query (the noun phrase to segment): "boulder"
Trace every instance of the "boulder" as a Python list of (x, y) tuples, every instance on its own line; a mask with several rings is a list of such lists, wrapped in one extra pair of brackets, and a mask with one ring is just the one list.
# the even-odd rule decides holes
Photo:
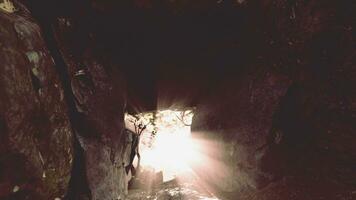
[(34, 20), (26, 8), (20, 4), (15, 4), (16, 11), (12, 13), (0, 11), (0, 58), (1, 62), (0, 73), (0, 136), (1, 140), (0, 155), (0, 199), (48, 199), (63, 198), (67, 191), (72, 167), (73, 153), (73, 134), (67, 112), (67, 106), (64, 100), (63, 89), (56, 72), (55, 65), (43, 39), (40, 27)]
[(105, 59), (100, 52), (97, 51), (95, 37), (86, 29), (81, 26), (87, 22), (78, 23), (74, 23), (78, 18), (69, 18), (59, 18), (54, 25), (54, 31), (59, 49), (64, 60), (63, 71), (70, 73), (67, 74), (74, 100), (77, 114), (74, 119), (75, 127), (79, 142), (84, 151), (84, 164), (90, 193), (93, 200), (100, 200), (123, 199), (127, 193), (128, 182), (125, 170), (127, 159), (129, 140), (128, 135), (124, 129), (124, 125), (125, 87), (125, 83), (120, 72), (110, 59)]

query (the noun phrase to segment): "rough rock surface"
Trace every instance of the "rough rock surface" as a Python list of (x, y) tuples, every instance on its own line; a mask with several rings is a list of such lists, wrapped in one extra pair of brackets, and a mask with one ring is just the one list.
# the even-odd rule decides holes
[(212, 157), (216, 162), (222, 164), (221, 168), (217, 167), (217, 169), (202, 166), (196, 166), (198, 172), (209, 182), (222, 191), (231, 192), (248, 187), (259, 188), (263, 186), (278, 176), (278, 173), (274, 173), (263, 168), (266, 162), (267, 157), (274, 145), (278, 144), (278, 135), (273, 134), (273, 116), (277, 112), (279, 103), (284, 96), (291, 83), (291, 81), (285, 76), (267, 72), (260, 74), (250, 74), (242, 81), (238, 83), (226, 83), (219, 92), (215, 93), (211, 98), (208, 98), (197, 107), (193, 121), (192, 128), (193, 134), (197, 137), (206, 141), (211, 141), (208, 151), (214, 149), (215, 156)]
[[(202, 173), (209, 183), (232, 200), (237, 194), (243, 199), (354, 199), (355, 181), (355, 149), (351, 141), (355, 141), (355, 90), (356, 76), (354, 40), (354, 26), (351, 11), (356, 6), (348, 1), (265, 1), (257, 2), (248, 1), (246, 5), (250, 21), (256, 28), (250, 38), (262, 39), (247, 42), (258, 46), (253, 52), (256, 57), (248, 62), (261, 65), (252, 70), (274, 75), (276, 71), (291, 80), (291, 84), (284, 84), (284, 87), (273, 87), (269, 91), (264, 78), (256, 73), (252, 76), (236, 73), (235, 78), (227, 81), (218, 89), (212, 88), (210, 97), (202, 100), (196, 111), (193, 126), (196, 136), (212, 142), (212, 146), (218, 149), (217, 160), (225, 164), (218, 171), (211, 170), (211, 176)], [(276, 81), (283, 86), (283, 80)], [(209, 167), (199, 166), (208, 171)], [(246, 184), (251, 192), (246, 192)], [(328, 187), (333, 192), (327, 193)], [(288, 179), (278, 179), (284, 176)], [(246, 100), (251, 97), (250, 102)], [(245, 79), (240, 77), (250, 77)]]
[(124, 130), (125, 83), (122, 78), (120, 73), (110, 61), (100, 56), (100, 53), (96, 51), (96, 44), (89, 32), (81, 30), (81, 24), (72, 22), (70, 18), (59, 18), (54, 29), (61, 53), (67, 66), (71, 84), (71, 88), (75, 102), (78, 115), (75, 116), (76, 130), (80, 144), (84, 151), (85, 169), (92, 200), (101, 200), (122, 199), (126, 196), (128, 182), (125, 171), (127, 152), (128, 136)]
[[(71, 118), (81, 146), (84, 150), (84, 157), (79, 164), (84, 167), (89, 186), (92, 199), (115, 199), (119, 196), (125, 196), (127, 183), (123, 168), (126, 164), (130, 138), (123, 132), (124, 93), (121, 69), (126, 72), (125, 77), (133, 86), (127, 91), (136, 97), (129, 99), (134, 111), (140, 107), (157, 106), (154, 101), (157, 94), (159, 108), (168, 108), (175, 103), (181, 106), (197, 106), (193, 126), (195, 136), (208, 142), (215, 170), (206, 165), (196, 166), (202, 178), (223, 197), (235, 199), (237, 194), (242, 199), (333, 199), (355, 199), (355, 136), (356, 67), (354, 43), (355, 27), (354, 12), (356, 4), (351, 0), (325, 0), (199, 1), (158, 1), (146, 0), (124, 1), (103, 0), (81, 1), (59, 1), (29, 0), (28, 3), (46, 28), (45, 38), (57, 37), (57, 47), (53, 39), (50, 50), (60, 50), (60, 55), (52, 53), (61, 74), (62, 86), (54, 74), (53, 64), (42, 42), (38, 27), (25, 10), (11, 14), (0, 12), (0, 43), (1, 55), (0, 118), (1, 141), (7, 141), (1, 147), (0, 198), (8, 198), (12, 190), (18, 191), (12, 195), (30, 195), (36, 199), (47, 198), (49, 194), (63, 195), (68, 181), (70, 154), (62, 150), (72, 145), (69, 141), (71, 137), (63, 99), (72, 99), (75, 103), (68, 105), (73, 114)], [(53, 176), (48, 171), (59, 166), (61, 178), (43, 179), (43, 170), (47, 176)], [(54, 183), (42, 182), (54, 179), (59, 187), (52, 187)], [(15, 187), (18, 182), (30, 183), (23, 186)], [(19, 163), (26, 163), (18, 170)], [(59, 190), (64, 192), (46, 192)]]
[(0, 10), (0, 96), (0, 199), (53, 199), (57, 197), (62, 198), (66, 193), (69, 183), (73, 157), (73, 136), (67, 113), (67, 106), (64, 101), (62, 86), (56, 73), (53, 60), (47, 49), (42, 37), (40, 28), (22, 5), (16, 4), (17, 11), (13, 13), (6, 13)]

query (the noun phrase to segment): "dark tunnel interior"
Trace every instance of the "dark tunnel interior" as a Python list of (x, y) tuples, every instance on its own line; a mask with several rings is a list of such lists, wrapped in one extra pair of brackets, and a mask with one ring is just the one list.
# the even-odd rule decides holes
[(194, 0), (0, 0), (0, 199), (9, 200), (26, 199), (33, 200), (114, 200), (168, 199), (247, 200), (351, 200), (356, 199), (356, 78), (355, 41), (356, 3), (352, 0)]

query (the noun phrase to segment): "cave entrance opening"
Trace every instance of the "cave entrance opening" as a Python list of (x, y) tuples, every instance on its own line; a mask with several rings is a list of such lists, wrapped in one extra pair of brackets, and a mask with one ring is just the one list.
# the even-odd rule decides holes
[(187, 109), (183, 110), (162, 110), (140, 113), (135, 115), (125, 114), (125, 123), (127, 131), (132, 135), (131, 146), (131, 165), (127, 172), (131, 171), (131, 176), (135, 176), (143, 181), (160, 182), (166, 182), (174, 179), (179, 176), (183, 176), (191, 171), (189, 164), (195, 158), (193, 141), (191, 137), (191, 125), (194, 114), (192, 109)]

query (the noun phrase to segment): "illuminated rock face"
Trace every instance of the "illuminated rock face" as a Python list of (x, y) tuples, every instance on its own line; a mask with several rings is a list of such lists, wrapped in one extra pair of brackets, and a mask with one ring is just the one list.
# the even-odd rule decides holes
[(55, 69), (54, 63), (43, 40), (40, 28), (22, 5), (21, 12), (9, 14), (0, 11), (0, 59), (1, 63), (0, 68), (0, 177), (0, 199), (37, 199), (42, 200), (61, 198), (66, 194), (70, 178), (73, 159), (73, 134), (67, 113), (67, 106), (64, 100), (63, 88)]
[(212, 167), (196, 166), (198, 172), (200, 171), (203, 178), (219, 190), (226, 192), (231, 192), (247, 188), (260, 188), (277, 177), (278, 173), (263, 169), (267, 157), (274, 145), (277, 145), (273, 138), (278, 136), (272, 131), (273, 123), (273, 118), (278, 108), (279, 103), (286, 93), (291, 81), (286, 76), (270, 73), (254, 74), (245, 78), (234, 86), (225, 87), (213, 97), (209, 98), (203, 103), (197, 107), (196, 116), (193, 120), (192, 131), (195, 135), (201, 137), (208, 142), (211, 146), (206, 147), (212, 160)]
[(6, 12), (11, 13), (15, 12), (16, 10), (16, 9), (13, 4), (10, 0), (5, 0), (1, 3), (0, 4), (0, 9), (1, 9)]

